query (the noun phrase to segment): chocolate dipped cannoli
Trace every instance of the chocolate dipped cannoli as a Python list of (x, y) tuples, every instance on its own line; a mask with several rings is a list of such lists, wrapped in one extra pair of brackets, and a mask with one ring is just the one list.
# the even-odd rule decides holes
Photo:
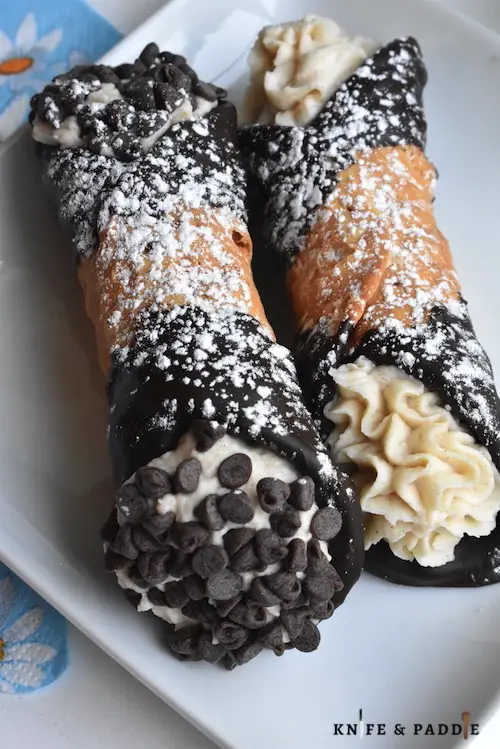
[(288, 647), (310, 652), (319, 646), (318, 621), (330, 617), (360, 575), (364, 555), (361, 514), (345, 476), (334, 467), (306, 409), (290, 352), (276, 343), (251, 276), (252, 245), (246, 225), (246, 182), (238, 147), (236, 113), (223, 90), (199, 80), (183, 56), (162, 52), (151, 43), (133, 65), (79, 67), (56, 79), (32, 101), (33, 137), (39, 142), (45, 180), (56, 196), (61, 219), (70, 229), (87, 309), (95, 327), (101, 365), (108, 377), (109, 445), (117, 486), (115, 507), (104, 527), (105, 563), (139, 611), (151, 611), (167, 623), (167, 644), (180, 659), (222, 662), (227, 669), (246, 662), (266, 648), (280, 654)]
[(480, 586), (500, 581), (500, 523), (500, 406), (490, 362), (476, 338), (446, 240), (436, 225), (433, 206), (436, 171), (425, 155), (426, 127), (422, 94), (428, 76), (417, 41), (401, 37), (373, 52), (368, 41), (348, 39), (331, 21), (309, 17), (302, 22), (264, 29), (251, 55), (252, 81), (246, 104), (253, 121), (267, 123), (243, 131), (244, 149), (263, 202), (264, 232), (267, 245), (287, 258), (287, 281), (296, 314), (298, 330), (297, 355), (299, 375), (316, 423), (334, 458), (349, 470), (359, 491), (365, 526), (366, 569), (395, 583), (425, 586)]

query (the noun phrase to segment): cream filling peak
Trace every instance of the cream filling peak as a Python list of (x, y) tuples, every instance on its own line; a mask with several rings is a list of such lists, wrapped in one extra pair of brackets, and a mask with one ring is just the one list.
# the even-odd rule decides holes
[(305, 125), (313, 119), (333, 93), (375, 49), (375, 45), (369, 40), (358, 37), (351, 38), (331, 19), (308, 15), (302, 20), (266, 27), (261, 31), (249, 56), (251, 77), (242, 108), (242, 121), (249, 122), (274, 123), (284, 125)]
[[(59, 129), (43, 122), (37, 117), (33, 123), (32, 136), (35, 140), (43, 144), (63, 148), (76, 148), (85, 146), (86, 142), (76, 117), (72, 115), (64, 118)], [(201, 97), (194, 97), (194, 105), (187, 95), (183, 99), (180, 94), (180, 104), (171, 113), (162, 126), (150, 135), (141, 139), (141, 143), (143, 152), (148, 152), (173, 124), (187, 120), (202, 118), (218, 105), (218, 101), (211, 102)], [(124, 98), (114, 84), (103, 83), (100, 88), (90, 93), (86, 98), (85, 103), (94, 114), (105, 107), (109, 102)], [(106, 146), (101, 151), (102, 155), (110, 157), (115, 156), (111, 146)]]
[(330, 372), (338, 388), (338, 396), (325, 407), (324, 415), (336, 425), (328, 440), (334, 458), (340, 462), (354, 463), (357, 469), (354, 478), (359, 487), (361, 505), (365, 515), (365, 545), (367, 549), (382, 539), (386, 540), (395, 556), (405, 560), (415, 560), (423, 566), (436, 567), (453, 560), (455, 547), (465, 535), (477, 537), (486, 536), (494, 530), (500, 505), (500, 477), (487, 450), (475, 443), (473, 438), (459, 426), (448, 410), (440, 405), (436, 395), (427, 391), (422, 383), (393, 367), (376, 365), (361, 356), (357, 361)]
[[(286, 460), (264, 447), (251, 445), (227, 433), (206, 452), (197, 452), (192, 434), (188, 433), (180, 441), (177, 448), (151, 461), (149, 465), (160, 468), (172, 474), (182, 461), (194, 457), (202, 464), (202, 474), (197, 489), (191, 493), (167, 494), (157, 500), (156, 512), (161, 515), (171, 511), (175, 513), (178, 521), (185, 522), (196, 520), (194, 510), (203, 498), (211, 494), (223, 494), (229, 491), (220, 485), (217, 474), (219, 465), (224, 459), (237, 452), (247, 454), (252, 459), (252, 473), (247, 483), (240, 487), (251, 499), (255, 513), (252, 520), (243, 525), (254, 530), (270, 528), (270, 515), (261, 508), (257, 494), (257, 485), (260, 479), (271, 476), (290, 483), (299, 477), (294, 467)], [(116, 571), (117, 582), (122, 588), (134, 590), (142, 595), (137, 607), (139, 612), (152, 611), (155, 615), (180, 628), (193, 624), (193, 620), (184, 615), (180, 608), (153, 605), (149, 600), (146, 592), (131, 581), (126, 569)], [(307, 544), (312, 537), (309, 526), (318, 507), (315, 502), (310, 510), (300, 512), (301, 525), (293, 537), (302, 539)], [(280, 564), (270, 564), (261, 572), (242, 572), (243, 590), (248, 590), (254, 577), (271, 574), (279, 569)], [(229, 530), (243, 526), (227, 521), (222, 531), (212, 531), (208, 543), (223, 546), (223, 536)], [(265, 607), (268, 622), (280, 616), (280, 606)], [(327, 560), (331, 559), (326, 541), (319, 541), (321, 549)], [(160, 591), (165, 588), (166, 583), (174, 579), (170, 576), (156, 586)], [(283, 629), (284, 640), (289, 641), (287, 631)], [(304, 573), (298, 572), (297, 577), (302, 578)]]

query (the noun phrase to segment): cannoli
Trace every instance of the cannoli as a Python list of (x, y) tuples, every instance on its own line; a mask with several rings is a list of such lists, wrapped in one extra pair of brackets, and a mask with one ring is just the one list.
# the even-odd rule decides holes
[[(251, 55), (252, 81), (246, 105), (254, 121), (266, 123), (243, 130), (244, 151), (264, 205), (264, 234), (268, 246), (286, 257), (288, 286), (296, 314), (298, 331), (297, 354), (299, 377), (318, 427), (334, 458), (349, 471), (357, 487), (364, 516), (367, 570), (392, 582), (424, 586), (480, 586), (500, 581), (500, 473), (500, 406), (490, 361), (476, 338), (446, 239), (437, 227), (433, 206), (436, 171), (425, 155), (426, 127), (422, 95), (428, 75), (416, 39), (399, 38), (373, 52), (370, 42), (349, 39), (330, 21), (310, 17), (301, 22), (263, 29)], [(331, 63), (327, 73), (315, 69), (326, 59)]]
[(106, 564), (139, 611), (150, 611), (167, 622), (167, 644), (180, 659), (220, 662), (228, 669), (247, 662), (265, 648), (280, 654), (289, 647), (312, 652), (319, 644), (318, 622), (331, 616), (359, 576), (364, 556), (361, 514), (345, 476), (334, 467), (305, 406), (290, 351), (276, 343), (251, 276), (252, 245), (246, 225), (246, 181), (238, 146), (236, 113), (223, 90), (199, 80), (183, 56), (162, 52), (151, 43), (133, 65), (79, 67), (56, 79), (32, 101), (32, 135), (39, 144), (45, 179), (57, 200), (60, 217), (70, 230), (87, 309), (95, 327), (101, 366), (108, 378), (109, 445), (117, 487), (115, 506), (102, 531)]

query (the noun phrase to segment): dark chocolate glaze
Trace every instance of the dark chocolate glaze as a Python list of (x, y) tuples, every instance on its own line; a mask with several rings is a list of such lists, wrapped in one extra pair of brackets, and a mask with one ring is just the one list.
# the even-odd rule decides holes
[[(180, 436), (195, 431), (200, 419), (221, 424), (227, 431), (251, 445), (264, 446), (288, 459), (300, 474), (313, 478), (318, 506), (337, 506), (343, 522), (339, 532), (328, 536), (332, 559), (328, 585), (335, 578), (335, 590), (324, 612), (316, 608), (322, 592), (311, 590), (309, 618), (326, 619), (343, 600), (360, 575), (364, 557), (361, 511), (345, 476), (333, 466), (305, 405), (290, 352), (274, 342), (257, 320), (230, 307), (208, 311), (206, 307), (186, 306), (167, 311), (152, 305), (137, 318), (134, 338), (129, 347), (114, 351), (108, 385), (110, 412), (109, 444), (117, 486), (163, 453), (176, 449)], [(132, 226), (146, 214), (163, 220), (179, 207), (224, 213), (237, 221), (246, 221), (246, 176), (240, 159), (235, 109), (230, 103), (221, 102), (205, 117), (172, 125), (147, 153), (134, 153), (133, 159), (102, 155), (98, 146), (63, 150), (47, 146), (40, 147), (45, 177), (56, 197), (61, 218), (70, 231), (77, 259), (87, 258), (98, 248), (100, 232), (107, 230), (114, 216), (121, 216)], [(132, 582), (160, 601), (164, 592), (150, 588), (170, 571), (174, 578), (184, 578), (187, 555), (182, 552), (181, 535), (197, 532), (199, 546), (209, 532), (198, 523), (181, 523), (169, 514), (152, 517), (153, 498), (144, 487), (145, 476), (149, 475), (149, 490), (155, 493), (154, 480), (179, 488), (179, 476), (150, 478), (152, 469), (135, 475), (136, 486), (119, 487), (116, 506), (105, 527), (106, 565), (110, 572), (126, 568)], [(135, 113), (126, 119), (122, 105), (106, 106), (107, 126), (125, 124), (135, 132), (137, 110), (156, 121), (148, 103), (165, 73), (163, 62), (153, 78), (150, 69), (156, 66), (157, 49), (148, 45), (134, 69), (83, 71), (82, 76), (93, 88), (92, 75), (99, 73), (101, 83), (136, 76), (140, 85), (133, 88)], [(170, 647), (184, 658), (215, 660), (221, 653), (199, 633), (171, 633)], [(185, 69), (185, 60), (163, 61), (189, 76), (195, 95), (220, 99), (225, 92), (196, 88), (196, 73)], [(187, 615), (199, 622), (214, 612), (206, 599), (202, 611), (196, 590)], [(310, 619), (297, 646), (304, 650), (318, 646), (316, 630)], [(258, 652), (252, 641), (249, 651), (236, 650), (234, 663), (243, 663)], [(325, 579), (310, 569), (304, 586), (325, 585)], [(187, 593), (177, 581), (168, 593), (183, 602)], [(72, 91), (72, 73), (59, 87)], [(172, 551), (166, 539), (172, 522)], [(288, 523), (298, 513), (290, 505)], [(302, 596), (294, 604), (303, 608), (306, 601)], [(331, 510), (321, 515), (336, 519), (336, 513)], [(139, 242), (131, 252), (144, 251)], [(187, 281), (186, 298), (192, 292)], [(143, 512), (149, 512), (142, 528)]]
[(366, 61), (333, 95), (324, 108), (307, 128), (270, 125), (247, 127), (240, 132), (245, 161), (257, 184), (265, 203), (264, 218), (264, 233), (271, 248), (291, 259), (301, 250), (316, 209), (325, 203), (335, 186), (337, 174), (352, 164), (357, 153), (378, 147), (400, 145), (415, 145), (423, 148), (426, 140), (426, 125), (423, 108), (423, 91), (427, 77), (419, 46), (415, 39), (409, 37), (391, 42)]
[[(332, 432), (332, 423), (323, 416), (324, 407), (335, 396), (335, 384), (329, 374), (330, 370), (364, 356), (378, 365), (392, 365), (423, 382), (428, 390), (437, 394), (458, 422), (480, 443), (488, 449), (495, 465), (500, 469), (500, 403), (489, 358), (477, 339), (464, 301), (457, 315), (444, 306), (435, 307), (428, 322), (410, 330), (407, 335), (389, 329), (372, 331), (366, 334), (358, 345), (353, 346), (349, 339), (352, 328), (348, 324), (332, 339), (317, 329), (299, 339), (297, 354), (299, 375), (307, 401), (314, 407), (313, 416), (324, 440)], [(440, 568), (424, 568), (416, 562), (405, 561), (395, 557), (385, 542), (380, 542), (367, 551), (365, 569), (394, 583), (423, 586), (428, 585), (466, 587), (485, 585), (500, 582), (500, 518), (495, 531), (484, 538), (464, 537), (455, 549), (455, 559)], [(434, 355), (429, 354), (429, 342), (439, 340), (439, 351)]]
[[(395, 40), (381, 49), (352, 75), (334, 95), (307, 129), (272, 126), (247, 128), (242, 135), (248, 165), (261, 201), (265, 202), (264, 238), (267, 244), (293, 261), (309, 231), (314, 211), (334, 191), (337, 174), (352, 164), (359, 152), (385, 146), (414, 145), (424, 149), (427, 135), (422, 96), (427, 76), (417, 41), (410, 38)], [(323, 415), (324, 406), (335, 397), (335, 385), (329, 373), (330, 369), (364, 356), (379, 365), (393, 365), (422, 381), (429, 390), (438, 394), (457, 420), (488, 450), (496, 467), (500, 469), (500, 404), (489, 359), (477, 340), (466, 305), (464, 301), (453, 309), (435, 307), (427, 323), (404, 331), (398, 326), (371, 331), (355, 346), (352, 341), (353, 326), (346, 320), (334, 337), (322, 330), (321, 325), (300, 337), (297, 344), (297, 357), (300, 381), (323, 440), (329, 436), (333, 426)], [(457, 546), (455, 560), (439, 568), (425, 568), (414, 562), (406, 562), (394, 556), (385, 542), (378, 543), (366, 553), (366, 570), (400, 584), (468, 587), (500, 582), (500, 519), (496, 530), (486, 538), (465, 537)]]
[[(211, 315), (200, 308), (185, 307), (145, 320), (138, 330), (137, 339), (125, 361), (114, 361), (107, 391), (111, 408), (109, 443), (116, 481), (120, 484), (142, 466), (176, 446), (180, 437), (189, 430), (193, 420), (209, 416), (226, 427), (228, 432), (251, 444), (265, 446), (289, 460), (301, 475), (309, 475), (315, 480), (317, 501), (320, 506), (334, 503), (342, 513), (343, 527), (330, 546), (334, 564), (345, 586), (333, 601), (339, 606), (359, 576), (363, 561), (362, 523), (359, 506), (343, 475), (331, 463), (306, 408), (296, 377), (291, 354), (280, 345), (272, 343), (256, 319), (241, 313)], [(210, 335), (210, 357), (202, 356), (206, 353), (200, 342), (203, 336)], [(163, 363), (166, 356), (169, 362), (165, 370)]]
[[(245, 177), (239, 154), (235, 107), (227, 102), (222, 102), (204, 118), (177, 123), (155, 144), (151, 151), (131, 163), (125, 163), (115, 158), (93, 153), (84, 148), (64, 149), (39, 145), (45, 180), (56, 199), (61, 220), (68, 230), (78, 257), (88, 257), (98, 246), (99, 231), (107, 227), (111, 215), (129, 210), (130, 201), (134, 199), (152, 215), (157, 215), (162, 196), (155, 187), (154, 180), (159, 175), (168, 175), (168, 194), (189, 193), (191, 187), (202, 186), (204, 194), (200, 199), (200, 204), (212, 208), (229, 207), (236, 218), (246, 219), (246, 194)], [(206, 128), (206, 135), (202, 139), (199, 134), (200, 127)], [(123, 198), (127, 201), (124, 209)]]
[[(70, 116), (76, 119), (83, 145), (95, 153), (112, 154), (118, 159), (126, 162), (133, 161), (144, 153), (144, 139), (165, 125), (179, 107), (189, 102), (194, 110), (198, 107), (200, 99), (213, 103), (224, 99), (227, 95), (225, 90), (200, 80), (183, 56), (166, 51), (161, 53), (156, 44), (150, 43), (133, 64), (120, 65), (114, 68), (104, 65), (78, 65), (66, 73), (55, 77), (41, 92), (34, 95), (31, 100), (30, 123), (36, 121), (57, 131)], [(99, 106), (89, 105), (88, 98), (104, 87), (108, 87), (116, 98)]]

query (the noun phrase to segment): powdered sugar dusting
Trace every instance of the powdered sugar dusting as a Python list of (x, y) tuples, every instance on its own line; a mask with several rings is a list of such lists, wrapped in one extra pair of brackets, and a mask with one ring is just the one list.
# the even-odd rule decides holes
[[(355, 72), (337, 91), (309, 127), (305, 129), (294, 127), (253, 127), (243, 131), (243, 141), (250, 167), (261, 183), (266, 194), (266, 226), (270, 240), (275, 249), (291, 258), (302, 249), (312, 221), (315, 209), (325, 204), (334, 189), (337, 173), (351, 164), (357, 154), (380, 145), (424, 145), (426, 129), (422, 103), (422, 90), (427, 78), (418, 43), (413, 38), (397, 39), (380, 50)], [(408, 104), (408, 93), (414, 104)]]

